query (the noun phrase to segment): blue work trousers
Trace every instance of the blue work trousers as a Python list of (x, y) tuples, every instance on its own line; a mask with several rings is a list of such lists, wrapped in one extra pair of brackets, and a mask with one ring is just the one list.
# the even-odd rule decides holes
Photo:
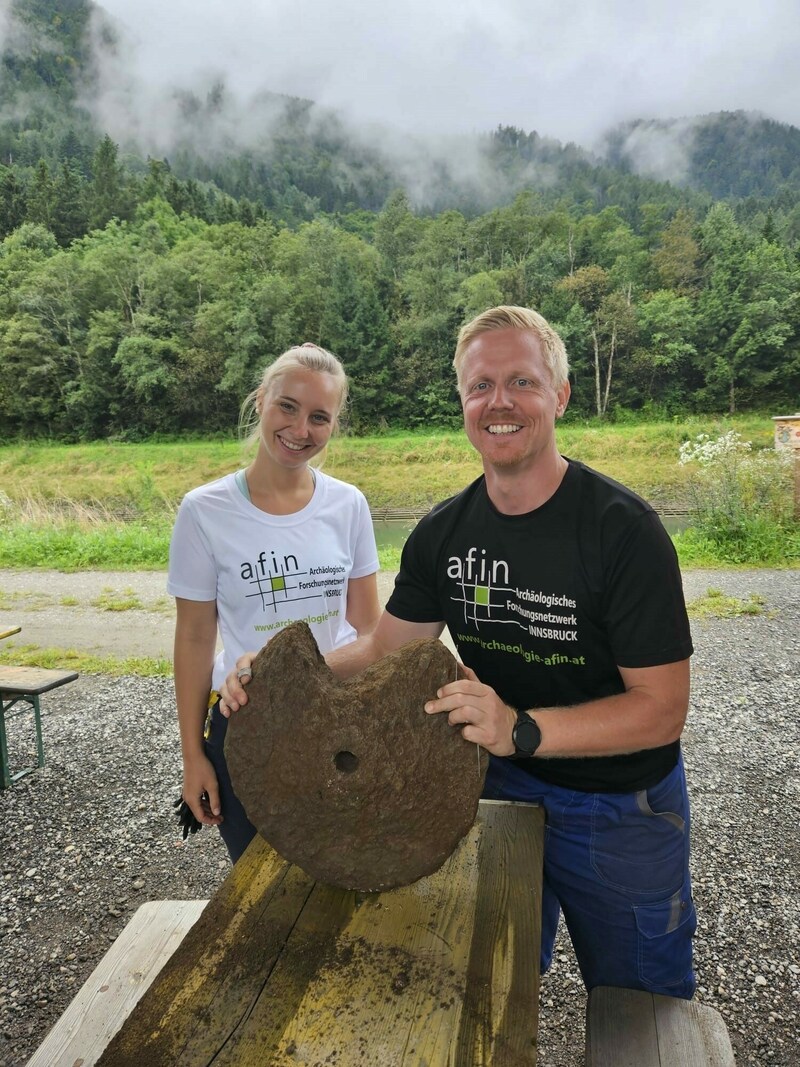
[(223, 820), (218, 828), (229, 853), (232, 863), (235, 864), (250, 843), (257, 831), (248, 818), (243, 806), (234, 792), (224, 753), (224, 743), (228, 725), (228, 719), (220, 714), (218, 701), (211, 711), (210, 733), (205, 742), (205, 751), (214, 768), (217, 776)]
[(697, 926), (689, 873), (689, 807), (682, 759), (666, 777), (647, 790), (618, 794), (580, 792), (551, 785), (525, 772), (511, 760), (491, 757), (483, 796), (489, 799), (520, 801), (542, 804), (546, 815), (544, 853), (541, 974), (550, 966), (559, 917), (563, 911), (586, 989), (604, 985), (638, 989), (685, 999), (692, 998), (696, 984), (692, 968), (692, 937)]

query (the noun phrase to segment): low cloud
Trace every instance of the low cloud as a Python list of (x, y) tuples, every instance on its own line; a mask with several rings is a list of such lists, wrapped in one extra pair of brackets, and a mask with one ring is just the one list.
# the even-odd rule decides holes
[[(259, 158), (272, 158), (288, 98), (309, 101), (304, 113), (309, 130), (341, 135), (399, 175), (417, 203), (429, 202), (438, 184), (452, 176), (480, 197), (491, 180), (493, 198), (499, 191), (479, 147), (480, 136), (503, 124), (595, 149), (610, 127), (638, 119), (652, 120), (631, 128), (624, 150), (639, 171), (678, 182), (686, 175), (693, 120), (665, 125), (660, 121), (723, 110), (755, 110), (785, 122), (800, 124), (800, 80), (796, 75), (796, 57), (800, 52), (800, 25), (795, 0), (711, 0), (701, 9), (691, 0), (610, 0), (597, 6), (566, 0), (557, 5), (540, 0), (444, 0), (388, 0), (379, 6), (360, 0), (272, 0), (259, 6), (250, 0), (106, 0), (96, 6), (92, 26), (97, 78), (82, 102), (118, 143), (156, 157), (172, 157), (184, 147), (208, 158), (248, 152)], [(21, 48), (48, 45), (23, 40), (8, 19), (9, 0), (0, 0), (0, 38)], [(533, 162), (527, 178), (545, 186), (550, 176), (545, 165)]]

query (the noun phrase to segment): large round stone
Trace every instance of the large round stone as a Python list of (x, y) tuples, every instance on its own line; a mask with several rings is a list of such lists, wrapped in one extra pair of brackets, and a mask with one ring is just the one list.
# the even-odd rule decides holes
[(347, 681), (338, 681), (324, 662), (306, 623), (287, 625), (255, 658), (247, 705), (230, 718), (224, 749), (234, 787), (252, 823), (277, 852), (319, 881), (350, 889), (376, 891), (407, 884), (438, 869), (473, 824), (488, 762), (486, 752), (463, 739), (459, 728), (448, 725), (446, 714), (426, 715), (422, 706), (442, 685), (456, 678), (456, 660), (439, 640), (414, 640)]

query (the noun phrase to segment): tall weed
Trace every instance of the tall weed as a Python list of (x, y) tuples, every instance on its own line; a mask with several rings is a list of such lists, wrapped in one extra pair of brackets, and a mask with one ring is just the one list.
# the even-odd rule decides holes
[(171, 528), (171, 516), (163, 515), (126, 522), (99, 503), (90, 505), (73, 501), (46, 502), (39, 498), (28, 498), (13, 502), (0, 491), (0, 567), (75, 570), (96, 568), (105, 570), (160, 569), (166, 566)]

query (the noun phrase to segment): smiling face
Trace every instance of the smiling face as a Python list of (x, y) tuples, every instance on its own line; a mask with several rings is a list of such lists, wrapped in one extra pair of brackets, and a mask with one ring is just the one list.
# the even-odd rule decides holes
[(259, 397), (260, 413), (261, 447), (272, 462), (282, 467), (294, 468), (304, 466), (326, 447), (334, 428), (342, 399), (341, 384), (328, 373), (296, 367), (274, 378)]
[(541, 457), (553, 458), (557, 454), (554, 429), (556, 420), (565, 410), (570, 394), (568, 382), (557, 389), (553, 386), (551, 371), (543, 356), (539, 340), (531, 330), (503, 329), (480, 333), (464, 351), (461, 378), (461, 396), (467, 437), (482, 457), (485, 468), (527, 470)]

